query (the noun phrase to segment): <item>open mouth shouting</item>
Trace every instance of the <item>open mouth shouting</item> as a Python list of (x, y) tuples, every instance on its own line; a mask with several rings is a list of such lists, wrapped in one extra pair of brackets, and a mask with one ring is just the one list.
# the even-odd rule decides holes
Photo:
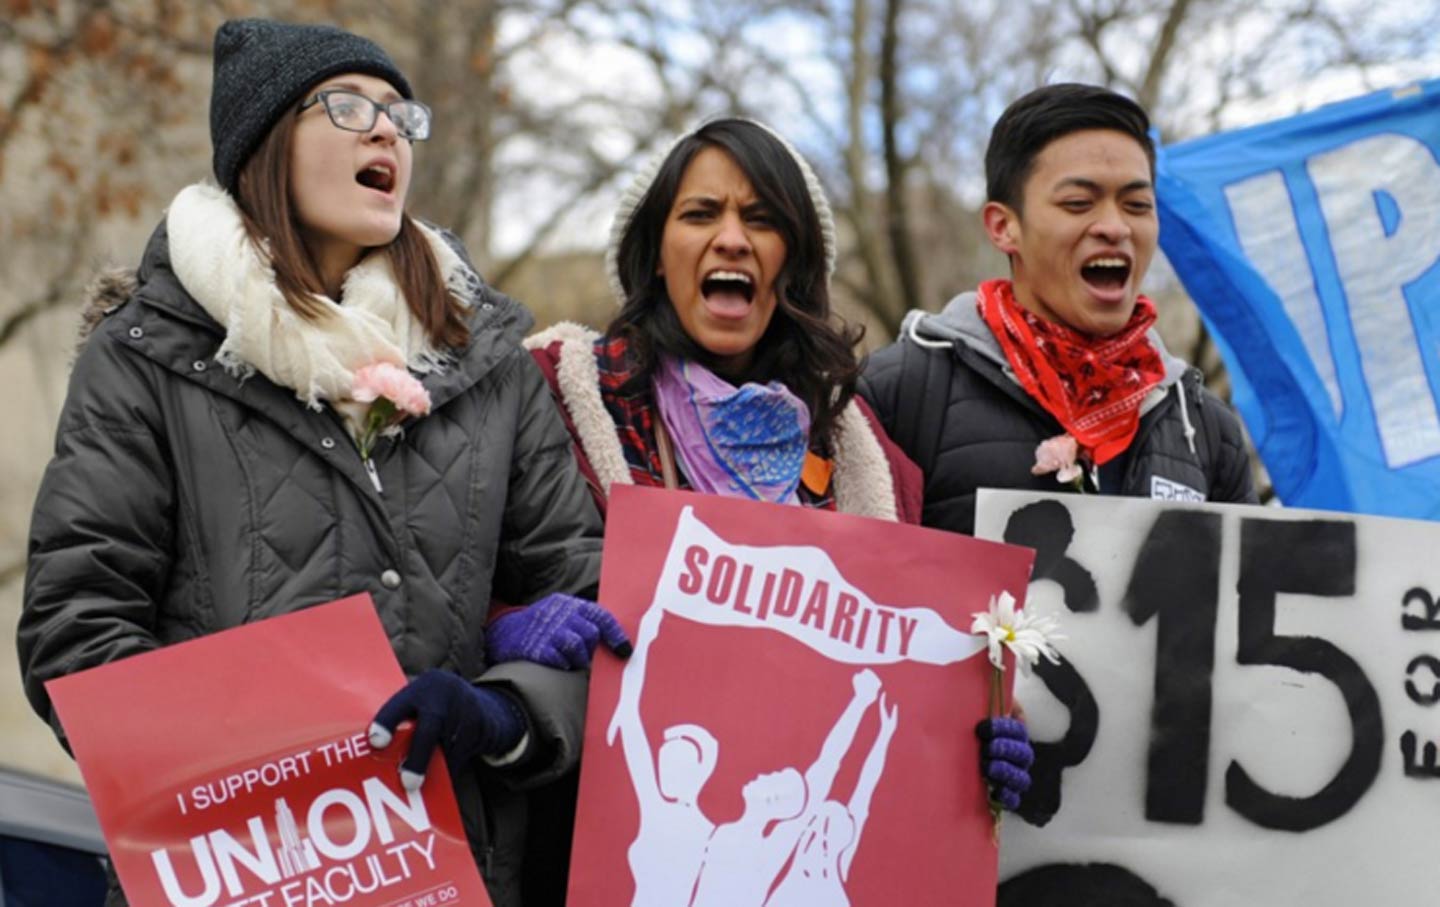
[(738, 270), (716, 269), (706, 273), (701, 281), (700, 288), (707, 310), (714, 316), (720, 318), (742, 318), (748, 313), (755, 294), (755, 279), (749, 274)]
[(356, 175), (355, 180), (361, 185), (388, 195), (393, 192), (396, 180), (396, 167), (394, 163), (383, 160), (370, 163)]
[(1080, 277), (1097, 297), (1108, 300), (1123, 300), (1133, 267), (1129, 256), (1115, 253), (1107, 253), (1093, 257), (1084, 262), (1080, 270)]

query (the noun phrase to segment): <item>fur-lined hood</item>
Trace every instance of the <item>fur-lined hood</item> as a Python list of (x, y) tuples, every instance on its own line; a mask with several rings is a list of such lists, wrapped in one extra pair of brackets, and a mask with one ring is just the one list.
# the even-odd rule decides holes
[(101, 270), (86, 286), (77, 337), (76, 354), (82, 349), (104, 318), (124, 304), (134, 295), (140, 285), (134, 268), (110, 267)]
[[(523, 344), (532, 351), (547, 350), (558, 343), (558, 354), (554, 356), (558, 394), (574, 426), (578, 446), (604, 488), (614, 484), (634, 484), (614, 424), (602, 400), (594, 346), (601, 334), (589, 328), (570, 322), (562, 322), (527, 338)], [(833, 438), (833, 487), (837, 511), (891, 521), (899, 521), (899, 492), (886, 452), (859, 403), (852, 400), (840, 414)]]

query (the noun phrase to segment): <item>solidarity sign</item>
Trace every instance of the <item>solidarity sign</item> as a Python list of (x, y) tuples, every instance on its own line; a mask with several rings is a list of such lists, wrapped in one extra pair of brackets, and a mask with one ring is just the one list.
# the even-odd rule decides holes
[(1404, 516), (1440, 517), (1440, 261), (1440, 79), (1342, 102), (1294, 118), (1162, 148), (1157, 163), (1161, 245), (1222, 347), (1234, 381), (1235, 399), (1282, 499), (1290, 505)]
[(693, 507), (683, 508), (652, 606), (698, 622), (715, 625), (776, 629), (835, 661), (863, 664), (895, 663), (907, 659), (941, 666), (968, 658), (985, 646), (981, 639), (951, 627), (936, 611), (922, 607), (900, 608), (871, 602), (864, 592), (847, 581), (826, 552), (813, 546), (750, 546), (729, 544), (697, 518)]
[(972, 612), (986, 609), (991, 595), (1024, 590), (1032, 555), (1024, 549), (855, 517), (683, 493), (617, 487), (611, 506), (600, 597), (635, 634), (636, 651), (624, 665), (601, 659), (593, 674), (569, 902), (622, 907), (838, 907), (852, 903), (941, 903), (988, 906), (994, 896), (996, 857), (972, 727), (986, 714), (989, 668), (982, 641), (966, 632)]
[(420, 792), (407, 792), (399, 785), (398, 762), (408, 746), (408, 728), (382, 755), (370, 750), (364, 731), (379, 704), (404, 681), (368, 594), (218, 633), (52, 681), (46, 688), (55, 702), (95, 806), (111, 857), (130, 903), (166, 907), (487, 907), (490, 902), (467, 844), (444, 763), (438, 755)]
[(1440, 876), (1433, 852), (1440, 825), (1440, 608), (1434, 595), (1440, 590), (1440, 526), (1427, 522), (1242, 506), (1172, 504), (1132, 498), (1039, 495), (985, 490), (978, 500), (977, 535), (1033, 546), (1037, 553), (1030, 607), (1061, 614), (1067, 636), (1059, 666), (1040, 661), (1036, 676), (1016, 683), (1015, 694), (1027, 710), (1038, 755), (1028, 807), (1053, 816), (1043, 828), (1007, 821), (1002, 841), (1001, 906), (1105, 904), (1199, 907), (1276, 904), (1322, 907), (1433, 903)]

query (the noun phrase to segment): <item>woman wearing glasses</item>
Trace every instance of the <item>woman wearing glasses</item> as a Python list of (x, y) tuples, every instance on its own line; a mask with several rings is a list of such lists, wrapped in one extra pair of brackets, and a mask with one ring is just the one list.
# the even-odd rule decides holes
[[(532, 324), (528, 312), (481, 283), (455, 240), (405, 214), (415, 144), (430, 135), (430, 114), (385, 52), (368, 40), (328, 27), (237, 19), (217, 31), (210, 116), (216, 184), (191, 185), (176, 195), (133, 277), (111, 280), (96, 306), (105, 309), (79, 355), (34, 513), (19, 645), (28, 696), (64, 740), (43, 684), (51, 678), (191, 638), (363, 591), (370, 592), (410, 683), (381, 712), (370, 738), (383, 747), (398, 721), (424, 713), (402, 775), (408, 787), (420, 782), (437, 738), (445, 748), (475, 854), (497, 905), (518, 905), (524, 806), (517, 789), (545, 782), (573, 766), (583, 714), (584, 678), (518, 660), (497, 667), (484, 630), (489, 601), (553, 601), (562, 591), (593, 595), (600, 552), (600, 524), (543, 377), (519, 343)], [(524, 624), (535, 606), (505, 616), (526, 646), (545, 634)]]

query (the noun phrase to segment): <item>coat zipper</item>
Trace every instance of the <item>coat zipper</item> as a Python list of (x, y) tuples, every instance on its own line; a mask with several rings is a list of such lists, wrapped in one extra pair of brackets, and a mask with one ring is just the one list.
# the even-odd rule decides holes
[(362, 462), (363, 466), (375, 489), (377, 494), (384, 495), (384, 490), (382, 484), (375, 466), (372, 459), (368, 457), (363, 457)]

